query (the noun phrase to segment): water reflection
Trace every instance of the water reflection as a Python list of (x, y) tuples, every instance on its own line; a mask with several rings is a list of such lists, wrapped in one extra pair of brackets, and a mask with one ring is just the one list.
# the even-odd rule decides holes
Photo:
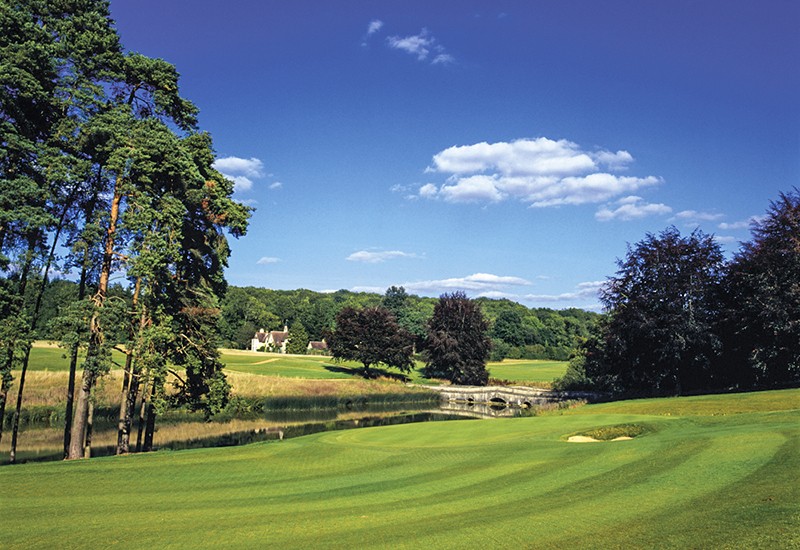
[[(501, 404), (460, 403), (442, 402), (437, 409), (429, 404), (419, 404), (349, 402), (339, 408), (320, 408), (309, 410), (276, 410), (259, 414), (240, 415), (232, 419), (205, 422), (194, 416), (186, 415), (168, 416), (159, 420), (154, 439), (156, 450), (176, 450), (194, 448), (233, 446), (263, 441), (284, 439), (328, 431), (423, 422), (458, 420), (473, 418), (493, 418), (531, 415), (531, 411)], [(18, 457), (22, 460), (61, 460), (62, 431), (59, 424), (47, 424), (26, 425), (21, 436)], [(92, 456), (112, 455), (115, 451), (116, 425), (112, 418), (99, 420), (94, 429)]]
[(497, 418), (510, 417), (529, 416), (532, 414), (530, 409), (526, 409), (505, 405), (507, 404), (493, 403), (489, 404), (485, 403), (457, 402), (443, 402), (440, 406), (440, 411), (451, 414), (466, 416), (474, 418)]

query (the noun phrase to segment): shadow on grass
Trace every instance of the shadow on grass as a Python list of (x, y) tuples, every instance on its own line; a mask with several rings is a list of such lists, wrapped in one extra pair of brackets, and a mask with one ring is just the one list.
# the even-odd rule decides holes
[(404, 382), (409, 382), (411, 378), (401, 373), (392, 372), (381, 368), (377, 368), (373, 367), (368, 369), (361, 367), (349, 367), (337, 365), (325, 364), (322, 366), (330, 372), (345, 374), (361, 377), (367, 379), (377, 379), (384, 378)]

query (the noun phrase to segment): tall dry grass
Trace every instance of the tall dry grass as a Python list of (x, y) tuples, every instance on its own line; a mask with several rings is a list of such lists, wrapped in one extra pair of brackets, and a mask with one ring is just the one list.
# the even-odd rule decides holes
[[(25, 389), (23, 396), (23, 407), (46, 406), (58, 406), (66, 403), (66, 398), (69, 376), (69, 372), (57, 371), (27, 371)], [(100, 405), (110, 405), (119, 402), (122, 382), (122, 371), (113, 371), (100, 379), (95, 390), (96, 403)], [(18, 390), (18, 381), (15, 377), (9, 392), (9, 405), (16, 402), (16, 397)], [(80, 371), (76, 376), (76, 387), (80, 384), (81, 376)]]
[[(259, 375), (230, 371), (225, 374), (232, 385), (232, 395), (248, 398), (333, 396), (340, 395), (367, 395), (394, 393), (419, 393), (424, 390), (408, 387), (398, 382), (386, 380), (338, 379), (302, 379)], [(48, 406), (59, 406), (65, 404), (69, 373), (61, 371), (29, 371), (27, 375), (23, 403), (23, 407)], [(112, 406), (119, 403), (122, 380), (122, 371), (114, 370), (99, 380), (95, 392), (96, 405)], [(14, 380), (9, 395), (9, 405), (15, 402), (17, 389), (17, 380)], [(80, 384), (81, 373), (76, 374), (76, 385)]]
[(269, 376), (235, 372), (230, 371), (225, 374), (232, 385), (232, 395), (248, 398), (273, 397), (301, 397), (351, 395), (367, 395), (394, 393), (421, 393), (425, 390), (406, 386), (402, 383), (386, 380), (340, 379), (306, 379)]

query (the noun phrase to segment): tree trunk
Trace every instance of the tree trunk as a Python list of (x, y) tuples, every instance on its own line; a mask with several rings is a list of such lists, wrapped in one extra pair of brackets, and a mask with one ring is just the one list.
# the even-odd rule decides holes
[[(3, 433), (5, 408), (6, 406), (8, 395), (13, 379), (9, 372), (8, 376), (2, 376), (2, 381), (0, 381), (0, 440), (1, 442)], [(8, 351), (9, 356), (7, 360), (9, 367), (13, 362), (13, 345)]]
[(94, 403), (90, 402), (89, 407), (87, 419), (86, 435), (83, 450), (83, 458), (91, 458), (91, 448), (93, 432), (93, 421)]
[(129, 453), (128, 443), (129, 439), (128, 435), (130, 426), (126, 426), (126, 421), (129, 417), (128, 413), (129, 407), (129, 396), (132, 378), (133, 358), (133, 350), (129, 348), (126, 352), (125, 366), (123, 372), (123, 380), (120, 401), (120, 408), (118, 422), (118, 434), (116, 452), (117, 455)]
[[(0, 404), (0, 440), (2, 439), (5, 408), (12, 379), (10, 374), (13, 368), (14, 352), (16, 345), (16, 341), (12, 341), (8, 343), (8, 348), (5, 366), (0, 371), (0, 373), (8, 373), (8, 377), (3, 376)], [(16, 310), (17, 314), (21, 314), (23, 309), (24, 299), (29, 274), (33, 264), (33, 260), (34, 252), (32, 243), (33, 239), (29, 240), (29, 248), (26, 254), (26, 258), (21, 271), (17, 292), (17, 296), (19, 300), (19, 306)]]
[(155, 397), (157, 385), (154, 380), (151, 392), (151, 397), (147, 405), (147, 415), (144, 442), (142, 450), (145, 452), (149, 452), (153, 450), (153, 444), (154, 432), (156, 417), (156, 412), (155, 407), (152, 402), (152, 398)]
[(0, 441), (2, 438), (2, 434), (4, 422), (5, 407), (7, 399), (8, 391), (8, 387), (4, 379), (2, 382), (2, 388), (0, 388)]
[[(118, 434), (116, 455), (129, 453), (131, 426), (136, 397), (138, 390), (138, 375), (135, 371), (135, 350), (134, 339), (140, 337), (145, 321), (145, 313), (141, 312), (138, 332), (131, 331), (131, 345), (126, 351), (126, 357), (120, 403), (120, 408), (118, 424)], [(141, 276), (136, 280), (132, 303), (132, 308), (134, 312), (138, 305), (141, 288)]]
[[(64, 224), (71, 201), (66, 201), (57, 225), (52, 244), (47, 257), (43, 273), (42, 281), (39, 288), (30, 320), (30, 333), (32, 338), (37, 327), (39, 314), (43, 298), (49, 279), (49, 273)], [(12, 438), (10, 454), (10, 462), (15, 463), (18, 431), (26, 375), (30, 357), (31, 343), (28, 341), (24, 354), (19, 381), (17, 401), (12, 426)], [(34, 239), (39, 240), (40, 236), (34, 236), (30, 243), (32, 249), (35, 245)]]
[(144, 386), (142, 389), (142, 398), (138, 421), (138, 428), (136, 448), (136, 453), (141, 452), (142, 449), (143, 437), (147, 407), (149, 402), (148, 383), (146, 380)]
[[(79, 344), (75, 343), (71, 348), (68, 386), (66, 400), (64, 436), (63, 458), (68, 458), (71, 438), (71, 428), (73, 420), (74, 395), (75, 387), (75, 379), (77, 371), (77, 363), (79, 348)], [(84, 240), (83, 242), (85, 246), (78, 291), (78, 302), (82, 301), (86, 295), (86, 289), (88, 276), (91, 263), (91, 257), (89, 253), (90, 244)], [(83, 217), (85, 224), (93, 217), (96, 208), (98, 196), (95, 193), (83, 209)], [(100, 178), (100, 170), (97, 174), (98, 182)]]
[(88, 428), (91, 393), (97, 374), (97, 360), (100, 354), (100, 349), (103, 344), (104, 335), (100, 322), (100, 309), (104, 306), (112, 264), (116, 234), (116, 228), (122, 196), (118, 189), (119, 181), (118, 179), (111, 204), (109, 222), (97, 291), (94, 298), (95, 310), (90, 321), (90, 337), (81, 385), (77, 396), (75, 413), (72, 425), (68, 459), (77, 459), (84, 456), (83, 450)]
[(77, 363), (79, 346), (76, 342), (72, 347), (70, 357), (69, 377), (66, 400), (65, 417), (63, 448), (63, 458), (69, 457), (69, 451), (71, 435), (71, 427), (73, 419), (73, 412), (75, 385), (75, 379), (77, 371)]
[(32, 345), (28, 344), (24, 356), (21, 372), (18, 383), (18, 391), (16, 407), (14, 413), (12, 423), (12, 438), (9, 459), (10, 463), (14, 464), (16, 461), (16, 453), (18, 437), (19, 425), (26, 374), (31, 346)]

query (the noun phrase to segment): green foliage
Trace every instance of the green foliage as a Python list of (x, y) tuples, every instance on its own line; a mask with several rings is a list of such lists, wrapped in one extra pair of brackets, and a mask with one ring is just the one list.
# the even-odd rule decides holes
[(583, 353), (577, 353), (569, 362), (565, 373), (554, 381), (553, 385), (553, 389), (560, 391), (591, 391), (595, 389), (594, 384), (587, 376), (585, 368), (586, 358)]
[(525, 342), (525, 333), (523, 325), (523, 318), (519, 311), (515, 309), (507, 309), (500, 312), (495, 321), (492, 331), (493, 337), (501, 340), (511, 346), (522, 346)]
[(489, 374), (485, 366), (491, 350), (491, 341), (488, 335), (489, 326), (477, 302), (468, 299), (464, 293), (456, 292), (452, 294), (445, 294), (440, 297), (428, 326), (428, 335), (425, 341), (426, 364), (425, 373), (428, 377), (446, 379), (456, 384), (477, 385), (487, 385)]
[(722, 296), (724, 305), (719, 327), (725, 346), (725, 353), (721, 359), (721, 368), (728, 367), (723, 373), (727, 382), (740, 387), (775, 387), (800, 384), (800, 266), (800, 191), (796, 187), (793, 192), (781, 195), (772, 205), (764, 218), (754, 223), (752, 240), (744, 244), (727, 269)]
[(384, 308), (380, 307), (365, 308), (358, 310), (347, 307), (340, 311), (336, 318), (336, 329), (327, 336), (327, 342), (332, 357), (337, 360), (350, 360), (362, 363), (365, 377), (371, 377), (370, 367), (374, 365), (383, 365), (408, 373), (413, 367), (413, 340), (408, 332), (399, 327), (393, 314)]
[[(0, 214), (0, 269), (12, 279), (19, 299), (9, 302), (8, 317), (28, 318), (28, 330), (17, 332), (21, 345), (50, 325), (58, 331), (56, 338), (85, 346), (84, 371), (77, 400), (71, 457), (81, 452), (92, 387), (110, 367), (112, 345), (123, 343), (129, 350), (128, 363), (138, 379), (155, 384), (154, 399), (163, 404), (167, 360), (182, 369), (178, 395), (187, 406), (210, 414), (223, 408), (229, 391), (216, 352), (217, 297), (225, 290), (224, 270), (229, 254), (227, 235), (237, 237), (245, 233), (250, 209), (232, 200), (233, 184), (213, 168), (214, 156), (210, 135), (197, 132), (197, 108), (179, 94), (178, 72), (169, 62), (135, 53), (123, 53), (105, 0), (34, 1), (0, 3)], [(81, 267), (80, 292), (68, 297), (65, 285), (48, 285), (48, 272), (57, 264), (56, 249), (65, 243), (72, 249), (63, 268)], [(109, 284), (114, 272), (124, 273), (133, 291), (126, 296), (115, 296)], [(10, 371), (17, 342), (6, 342), (0, 372)], [(89, 292), (93, 299), (70, 308), (66, 303)]]
[(618, 275), (608, 280), (600, 296), (610, 315), (600, 326), (597, 336), (586, 341), (584, 369), (586, 374), (599, 388), (616, 392), (630, 392), (655, 395), (675, 394), (707, 388), (711, 381), (712, 362), (719, 351), (720, 343), (712, 328), (718, 309), (715, 297), (720, 280), (723, 263), (722, 253), (713, 238), (697, 230), (687, 237), (682, 237), (676, 228), (670, 227), (657, 236), (651, 234), (628, 250), (627, 259), (618, 261)]
[(292, 354), (304, 354), (306, 353), (309, 340), (308, 335), (304, 327), (301, 323), (298, 322), (293, 324), (289, 331), (287, 347), (287, 353)]
[[(274, 290), (251, 287), (230, 287), (221, 303), (222, 315), (219, 326), (220, 335), (227, 346), (240, 349), (249, 349), (250, 339), (259, 328), (278, 327), (285, 323), (291, 325), (298, 321), (303, 325), (311, 340), (321, 340), (326, 330), (333, 330), (335, 315), (345, 307), (362, 308), (383, 305), (394, 313), (399, 326), (414, 335), (417, 349), (421, 349), (427, 332), (427, 323), (432, 315), (437, 299), (410, 295), (401, 287), (390, 287), (383, 296), (369, 293), (358, 293), (342, 290), (332, 293), (319, 293), (304, 289), (292, 290)], [(524, 334), (524, 345), (498, 345), (499, 351), (491, 359), (498, 360), (507, 356), (517, 358), (567, 360), (580, 340), (588, 336), (590, 328), (600, 316), (594, 313), (573, 309), (557, 311), (542, 308), (530, 309), (509, 300), (491, 300), (483, 298), (478, 300), (490, 322), (507, 310), (514, 310), (517, 316), (522, 316), (522, 330)], [(496, 339), (499, 344), (506, 341)]]

